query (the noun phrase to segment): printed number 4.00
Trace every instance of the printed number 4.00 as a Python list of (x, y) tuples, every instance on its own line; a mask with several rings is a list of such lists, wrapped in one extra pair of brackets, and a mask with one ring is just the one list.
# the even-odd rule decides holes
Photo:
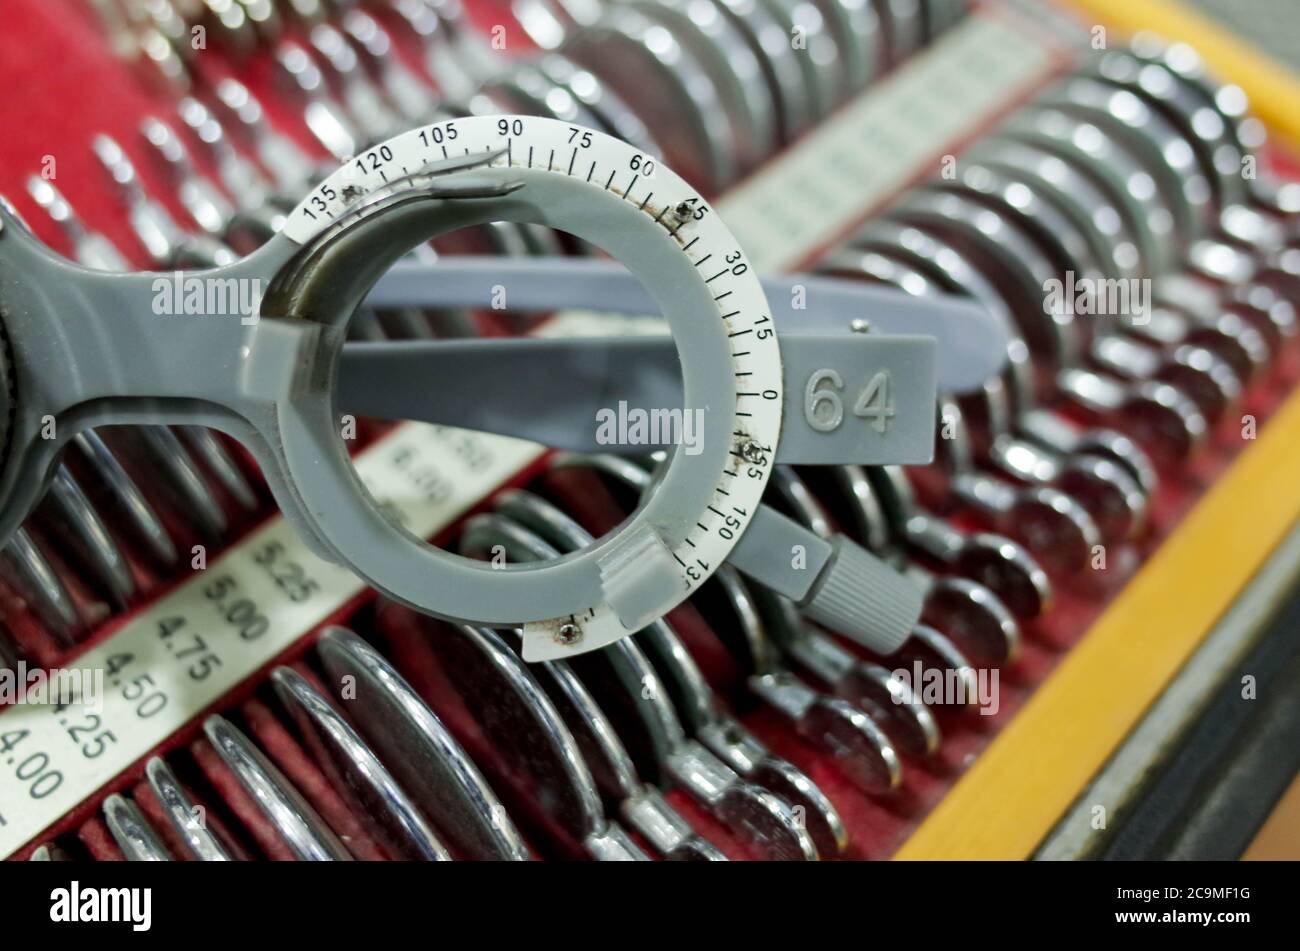
[[(844, 421), (844, 406), (841, 394), (844, 388), (843, 378), (836, 370), (827, 368), (815, 371), (810, 377), (805, 389), (804, 411), (807, 422), (816, 431), (827, 433), (837, 430)], [(895, 413), (891, 395), (889, 371), (879, 371), (870, 378), (853, 403), (852, 415), (868, 420), (878, 433), (885, 434)]]

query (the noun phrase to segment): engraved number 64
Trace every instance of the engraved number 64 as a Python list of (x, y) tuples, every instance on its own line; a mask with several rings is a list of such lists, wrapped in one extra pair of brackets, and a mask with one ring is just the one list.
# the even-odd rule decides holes
[[(804, 412), (808, 424), (817, 431), (827, 433), (837, 430), (844, 421), (844, 405), (840, 394), (844, 387), (843, 379), (835, 369), (816, 370), (809, 378), (805, 389)], [(888, 371), (878, 371), (870, 378), (855, 400), (852, 412), (857, 417), (867, 419), (878, 433), (885, 434), (895, 411), (890, 395), (890, 379)]]

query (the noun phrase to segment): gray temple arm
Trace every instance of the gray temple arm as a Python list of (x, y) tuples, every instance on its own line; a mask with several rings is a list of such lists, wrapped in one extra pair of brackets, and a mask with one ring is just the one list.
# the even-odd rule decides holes
[[(335, 400), (340, 411), (382, 419), (416, 419), (527, 439), (553, 448), (583, 452), (627, 452), (645, 454), (678, 441), (689, 451), (702, 428), (703, 413), (692, 414), (684, 406), (677, 356), (671, 337), (517, 338), (346, 344)], [(932, 458), (935, 411), (934, 342), (929, 336), (781, 333), (781, 349), (786, 391), (782, 430), (775, 461), (784, 464), (924, 464)], [(843, 383), (838, 419), (831, 415), (834, 405), (818, 395), (808, 411), (803, 390), (808, 379), (833, 371)], [(888, 374), (889, 384), (877, 394), (875, 422), (852, 414), (858, 392), (881, 373)], [(652, 424), (651, 411), (662, 411)], [(635, 434), (639, 418), (643, 436)]]
[[(865, 321), (872, 333), (929, 335), (937, 339), (937, 383), (942, 390), (959, 393), (975, 389), (1002, 370), (1009, 331), (983, 307), (961, 298), (915, 297), (893, 288), (854, 281), (801, 274), (762, 280), (777, 330), (840, 334)], [(516, 312), (580, 309), (639, 315), (657, 315), (659, 311), (640, 283), (617, 262), (565, 258), (505, 259), (489, 257), (444, 257), (432, 263), (404, 261), (397, 263), (372, 290), (366, 302), (370, 307), (502, 307)]]
[[(777, 462), (795, 464), (855, 464), (922, 463), (931, 459), (934, 389), (966, 391), (1001, 370), (1006, 330), (984, 309), (959, 299), (916, 298), (897, 291), (856, 282), (803, 275), (764, 281), (781, 341), (785, 386), (783, 429)], [(683, 410), (678, 360), (671, 338), (640, 335), (554, 339), (538, 338), (347, 344), (339, 375), (338, 407), (347, 412), (385, 419), (418, 419), (524, 438), (563, 450), (644, 452), (666, 446), (661, 438), (625, 439), (638, 413)], [(617, 263), (595, 260), (450, 257), (432, 263), (400, 262), (370, 291), (368, 307), (506, 307), (513, 311), (580, 309), (651, 316), (656, 309), (640, 283)], [(882, 374), (888, 385), (873, 405), (889, 414), (869, 429), (851, 413), (857, 396)], [(663, 427), (652, 427), (649, 437), (664, 436)], [(678, 423), (678, 442), (690, 434)]]

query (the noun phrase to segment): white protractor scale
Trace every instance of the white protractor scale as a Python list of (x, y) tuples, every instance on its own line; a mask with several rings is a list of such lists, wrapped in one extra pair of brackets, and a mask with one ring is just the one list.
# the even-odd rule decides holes
[[(363, 153), (313, 189), (289, 217), (282, 235), (305, 245), (363, 221), (371, 204), (389, 208), (429, 165), (483, 156), (485, 164), (459, 173), (470, 205), (476, 178), (501, 186), (502, 176), (517, 188), (508, 199), (491, 200), (497, 216), (532, 221), (575, 234), (608, 252), (636, 276), (666, 317), (676, 346), (686, 398), (682, 412), (702, 411), (703, 437), (694, 454), (676, 450), (654, 491), (630, 522), (586, 552), (537, 567), (513, 566), (493, 577), (479, 568), (454, 567), (462, 573), (437, 611), (490, 623), (524, 623), (526, 655), (532, 661), (594, 649), (635, 631), (679, 604), (730, 556), (760, 513), (761, 499), (784, 438), (807, 448), (798, 461), (819, 463), (833, 428), (810, 416), (794, 425), (785, 405), (786, 381), (782, 344), (762, 284), (734, 235), (705, 199), (658, 160), (609, 135), (550, 119), (515, 116), (479, 116), (449, 120), (407, 132)], [(879, 644), (886, 649), (901, 640), (919, 608), (914, 593), (864, 551), (836, 552), (827, 551), (777, 589), (820, 610), (859, 615), (899, 601), (873, 626), (892, 628)], [(881, 433), (896, 411), (877, 387), (880, 411), (863, 410)], [(772, 550), (758, 560), (790, 560), (790, 545), (769, 528)], [(870, 603), (850, 607), (844, 599), (861, 595)], [(819, 366), (823, 380), (840, 374)]]

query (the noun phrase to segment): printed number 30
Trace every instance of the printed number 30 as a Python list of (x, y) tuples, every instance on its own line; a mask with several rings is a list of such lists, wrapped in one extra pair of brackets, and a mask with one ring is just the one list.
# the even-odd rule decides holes
[[(840, 394), (844, 388), (843, 378), (835, 369), (816, 370), (810, 377), (805, 389), (804, 411), (807, 422), (816, 431), (827, 433), (837, 430), (844, 421), (844, 405)], [(852, 412), (857, 417), (870, 420), (873, 427), (880, 434), (886, 433), (895, 412), (890, 393), (890, 379), (888, 371), (879, 371), (871, 377), (854, 402)]]

